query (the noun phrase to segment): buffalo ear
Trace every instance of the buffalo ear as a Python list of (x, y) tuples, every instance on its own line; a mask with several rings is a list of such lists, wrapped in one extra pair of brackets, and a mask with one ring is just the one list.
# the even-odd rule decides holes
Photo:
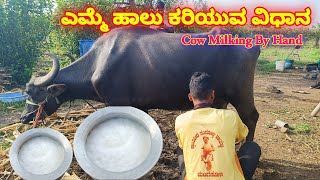
[(47, 89), (48, 93), (54, 97), (56, 97), (60, 95), (65, 91), (66, 87), (66, 85), (64, 84), (54, 84), (47, 87)]

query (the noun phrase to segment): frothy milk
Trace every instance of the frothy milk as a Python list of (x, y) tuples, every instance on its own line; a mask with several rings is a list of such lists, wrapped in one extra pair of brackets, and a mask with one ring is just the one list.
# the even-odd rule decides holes
[(64, 149), (59, 143), (52, 139), (48, 137), (43, 137), (39, 136), (39, 137), (32, 138), (32, 139), (24, 143), (20, 149), (18, 156), (20, 164), (24, 169), (32, 173), (40, 175), (51, 173), (57, 169), (61, 164), (63, 162), (64, 156)]
[(151, 141), (150, 136), (148, 132), (144, 127), (137, 123), (128, 119), (119, 118), (115, 119), (108, 120), (96, 126), (90, 133), (87, 138), (86, 146), (86, 150), (88, 158), (96, 165), (101, 168), (108, 171), (115, 172), (122, 172), (133, 169), (143, 162), (147, 156), (150, 150), (151, 145)]

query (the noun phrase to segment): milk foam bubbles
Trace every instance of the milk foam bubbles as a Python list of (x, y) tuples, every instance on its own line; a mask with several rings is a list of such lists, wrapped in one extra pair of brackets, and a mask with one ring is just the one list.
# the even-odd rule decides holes
[(18, 155), (20, 165), (26, 170), (34, 174), (42, 175), (50, 173), (54, 171), (60, 166), (63, 161), (64, 157), (64, 149), (61, 144), (51, 138), (47, 137), (43, 137), (39, 136), (39, 137), (32, 138), (32, 139), (24, 143), (21, 148)]
[(132, 120), (121, 118), (115, 118), (103, 122), (94, 127), (90, 133), (87, 138), (86, 145), (86, 152), (89, 159), (97, 166), (105, 170), (113, 172), (122, 172), (133, 169), (143, 162), (148, 155), (151, 147), (151, 141), (149, 133), (143, 126)]

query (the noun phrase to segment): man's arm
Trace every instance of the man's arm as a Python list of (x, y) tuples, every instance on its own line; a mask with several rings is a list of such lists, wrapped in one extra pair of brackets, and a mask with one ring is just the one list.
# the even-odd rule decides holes
[(163, 22), (164, 22), (162, 27), (166, 30), (166, 32), (170, 33), (174, 33), (174, 29), (169, 23), (167, 15), (164, 15), (164, 17)]
[(160, 31), (164, 31), (168, 33), (174, 33), (174, 29), (175, 28), (171, 27), (168, 26), (164, 24), (160, 26), (156, 26), (152, 25), (154, 26), (148, 26), (152, 29), (154, 29)]

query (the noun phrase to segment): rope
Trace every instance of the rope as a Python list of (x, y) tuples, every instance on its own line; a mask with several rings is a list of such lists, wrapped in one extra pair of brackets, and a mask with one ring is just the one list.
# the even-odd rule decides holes
[[(40, 119), (42, 114), (44, 113), (45, 117), (49, 117), (48, 116), (45, 112), (46, 111), (43, 111), (44, 106), (47, 101), (47, 97), (46, 100), (38, 104), (36, 104), (32, 102), (27, 100), (26, 104), (37, 105), (38, 107), (38, 108), (35, 120), (33, 124), (33, 128), (36, 128), (38, 126), (39, 122)], [(71, 100), (69, 103), (69, 109), (67, 113), (64, 118), (64, 122), (65, 121), (71, 109)], [(84, 101), (96, 111), (98, 110), (92, 105), (92, 104), (85, 100)], [(42, 120), (43, 124), (46, 124), (44, 120), (44, 119)], [(58, 101), (58, 100), (56, 97), (56, 101)], [(60, 102), (56, 102), (58, 103)]]
[(68, 116), (71, 110), (71, 101), (69, 101), (69, 106), (68, 111), (65, 116), (64, 119), (65, 122), (67, 120), (67, 116)]
[(36, 118), (33, 125), (33, 128), (36, 128), (38, 124), (43, 111), (43, 109), (45, 102), (41, 102), (39, 105), (38, 110), (36, 116)]
[(93, 106), (93, 105), (88, 102), (89, 101), (83, 100), (96, 111), (98, 110)]

